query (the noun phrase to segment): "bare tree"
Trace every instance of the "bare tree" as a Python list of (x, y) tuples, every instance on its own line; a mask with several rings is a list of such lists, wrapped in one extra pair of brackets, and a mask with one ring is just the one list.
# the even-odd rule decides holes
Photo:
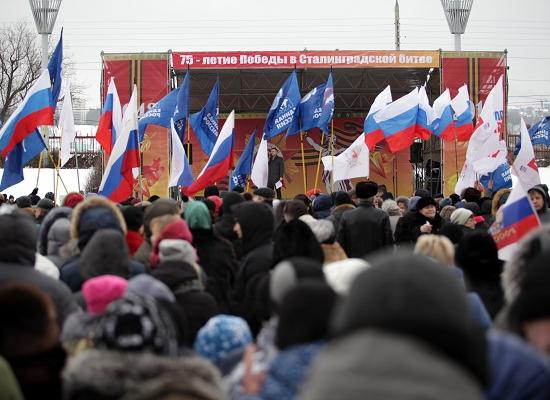
[(37, 35), (28, 24), (22, 23), (18, 23), (14, 25), (4, 25), (0, 30), (0, 69), (0, 120), (5, 122), (9, 116), (23, 99), (41, 73), (41, 58), (40, 51), (37, 44)]

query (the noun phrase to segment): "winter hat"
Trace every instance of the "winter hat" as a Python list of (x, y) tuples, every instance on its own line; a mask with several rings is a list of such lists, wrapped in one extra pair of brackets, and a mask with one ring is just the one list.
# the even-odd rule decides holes
[(273, 191), (271, 188), (263, 187), (255, 190), (254, 190), (253, 194), (264, 198), (268, 200), (269, 200), (273, 199), (274, 195)]
[(64, 197), (62, 205), (71, 208), (75, 208), (77, 204), (78, 204), (83, 201), (84, 201), (84, 196), (79, 193), (75, 192), (70, 192)]
[(375, 196), (378, 192), (378, 186), (376, 182), (368, 181), (357, 182), (355, 189), (357, 198), (362, 199), (368, 199)]
[(340, 206), (338, 205), (348, 204), (352, 205), (354, 204), (350, 196), (347, 192), (341, 191), (339, 191), (335, 193), (334, 198), (334, 206)]
[(196, 263), (198, 260), (196, 249), (187, 241), (179, 239), (163, 239), (158, 243), (159, 256), (159, 262), (176, 261), (181, 261), (190, 264)]
[(147, 207), (144, 213), (143, 221), (146, 237), (150, 238), (152, 234), (150, 228), (150, 223), (152, 219), (160, 216), (167, 215), (175, 215), (180, 213), (177, 203), (172, 199), (165, 198), (161, 198), (156, 201)]
[(53, 192), (47, 192), (44, 196), (44, 198), (51, 200), (53, 202), (55, 202), (55, 196)]
[[(306, 218), (306, 215), (299, 218), (308, 225), (314, 234), (316, 238), (319, 243), (324, 243), (330, 239), (334, 239), (335, 235), (335, 230), (334, 223), (328, 220), (324, 219)], [(307, 217), (311, 217), (308, 214)]]
[(311, 188), (313, 189), (309, 189), (306, 194), (308, 198), (312, 198), (313, 197), (321, 194), (323, 192), (318, 188)]
[(284, 214), (292, 219), (299, 218), (303, 216), (308, 215), (308, 209), (306, 205), (303, 201), (299, 200), (290, 200), (285, 202), (284, 209)]
[(268, 205), (254, 202), (243, 202), (232, 207), (233, 214), (240, 225), (243, 235), (242, 242), (244, 255), (261, 245), (272, 242), (274, 227), (274, 218), (272, 210)]
[(120, 231), (112, 229), (101, 229), (96, 232), (83, 250), (79, 259), (79, 272), (85, 280), (105, 274), (115, 275), (126, 278), (130, 275), (130, 260), (127, 246), (123, 235)]
[(178, 339), (176, 325), (169, 312), (152, 297), (137, 295), (133, 293), (127, 293), (124, 297), (110, 304), (107, 308), (97, 328), (97, 334), (94, 340), (97, 347), (117, 351), (125, 352), (129, 351), (143, 353), (150, 353), (174, 357), (178, 355)]
[(35, 266), (36, 251), (37, 231), (35, 221), (31, 218), (29, 214), (12, 206), (7, 206), (3, 205), (1, 209), (0, 218), (0, 243), (3, 243), (0, 247), (0, 261), (20, 264), (28, 266)]
[(70, 241), (70, 220), (66, 218), (59, 218), (52, 224), (48, 232), (47, 237), (47, 244), (46, 251), (44, 255), (58, 255), (61, 247)]
[(207, 199), (212, 201), (215, 205), (215, 213), (218, 214), (219, 214), (221, 207), (222, 209), (223, 202), (222, 198), (221, 198), (218, 196), (211, 196), (207, 197)]
[(208, 321), (198, 332), (193, 347), (196, 352), (201, 356), (206, 358), (215, 364), (220, 363), (225, 358), (238, 350), (242, 350), (253, 341), (250, 329), (246, 321), (239, 317), (221, 314), (211, 318)]
[(279, 227), (275, 234), (273, 250), (273, 262), (277, 263), (285, 259), (296, 256), (310, 257), (322, 263), (324, 260), (324, 254), (318, 241), (308, 225), (299, 219), (295, 219)]
[(440, 215), (446, 222), (450, 221), (450, 218), (452, 214), (456, 209), (457, 208), (451, 205), (447, 205), (440, 209)]
[(78, 247), (82, 250), (91, 239), (94, 234), (99, 230), (104, 229), (109, 229), (116, 230), (123, 233), (123, 229), (117, 216), (110, 208), (102, 206), (96, 206), (83, 210), (78, 223)]
[(467, 298), (463, 287), (452, 271), (436, 261), (423, 256), (406, 254), (398, 256), (386, 255), (375, 260), (371, 267), (360, 273), (353, 282), (349, 294), (335, 312), (332, 326), (334, 334), (340, 337), (366, 329), (372, 329), (390, 333), (409, 336), (424, 342), (428, 346), (464, 367), (484, 386), (488, 379), (486, 355), (486, 344), (483, 332), (471, 318)]
[(442, 209), (447, 206), (452, 206), (452, 202), (451, 198), (444, 198), (439, 201), (439, 208)]
[(308, 279), (325, 281), (322, 265), (315, 260), (302, 257), (292, 257), (277, 264), (272, 271), (270, 276), (269, 285), (270, 298), (275, 304), (280, 304), (285, 294), (293, 287), (301, 281)]
[(17, 198), (15, 204), (16, 202), (17, 207), (21, 209), (24, 208), (31, 208), (32, 206), (31, 199), (27, 196), (22, 196)]
[(326, 265), (323, 268), (327, 282), (339, 295), (347, 295), (349, 292), (350, 286), (358, 274), (370, 266), (367, 262), (362, 259), (354, 258), (349, 258), (349, 259), (333, 262)]
[(88, 313), (94, 315), (100, 315), (104, 313), (109, 304), (123, 296), (128, 286), (128, 282), (124, 279), (118, 276), (110, 275), (103, 275), (90, 279), (83, 284), (82, 289), (82, 293), (85, 300)]
[(49, 245), (49, 233), (57, 220), (64, 220), (67, 224), (66, 226), (64, 223), (63, 227), (68, 226), (67, 233), (69, 236), (68, 238), (62, 242), (65, 243), (69, 240), (70, 236), (70, 219), (72, 214), (72, 209), (65, 207), (56, 207), (47, 214), (42, 222), (39, 231), (38, 244), (37, 248), (39, 253), (43, 255), (50, 254), (46, 252)]
[(217, 196), (219, 197), (220, 195), (218, 187), (215, 185), (208, 185), (204, 190), (204, 197), (207, 198), (211, 196)]
[(472, 232), (464, 236), (458, 244), (455, 259), (458, 267), (465, 271), (466, 274), (471, 277), (499, 277), (502, 272), (502, 263), (498, 257), (498, 250), (495, 242), (490, 234), (483, 231), (473, 230)]
[(414, 196), (417, 196), (422, 198), (427, 197), (431, 197), (431, 193), (427, 190), (423, 189), (417, 189), (414, 194)]
[(448, 238), (453, 244), (453, 245), (457, 245), (462, 239), (464, 235), (464, 230), (462, 225), (457, 224), (448, 222), (443, 225), (439, 233), (440, 234)]
[(128, 206), (122, 209), (122, 213), (127, 226), (128, 230), (134, 231), (138, 231), (143, 224), (143, 210), (139, 207), (132, 206)]
[(163, 300), (174, 304), (176, 301), (175, 297), (171, 290), (162, 282), (149, 275), (141, 274), (129, 279), (127, 287), (127, 293), (131, 293), (139, 296), (140, 295), (150, 296), (156, 300)]
[(451, 198), (452, 205), (454, 205), (460, 201), (460, 196), (458, 194), (454, 193), (449, 196), (450, 200)]
[(401, 210), (398, 205), (396, 201), (389, 199), (383, 202), (381, 207), (382, 211), (386, 212), (389, 216), (401, 216)]
[(330, 215), (330, 211), (333, 205), (333, 201), (331, 195), (325, 194), (317, 197), (313, 200), (312, 204), (312, 208), (315, 214), (319, 218), (326, 218)]
[(305, 281), (295, 286), (288, 291), (283, 298), (279, 310), (279, 319), (276, 330), (275, 344), (281, 351), (292, 346), (311, 343), (317, 341), (327, 339), (329, 331), (330, 319), (337, 296), (333, 289), (326, 282), (314, 281)]
[(239, 194), (235, 192), (226, 192), (222, 197), (223, 201), (222, 206), (223, 215), (231, 215), (232, 213), (231, 207), (236, 204), (238, 204), (242, 202), (244, 202), (244, 198)]
[(478, 203), (472, 202), (466, 202), (464, 208), (471, 211), (474, 215), (478, 215), (481, 213), (481, 209)]
[(46, 197), (42, 199), (37, 203), (36, 207), (45, 211), (48, 211), (54, 208), (55, 206), (54, 202)]
[(412, 196), (408, 201), (408, 209), (412, 211), (412, 210), (416, 210), (417, 204), (421, 197), (417, 196)]
[(184, 216), (190, 229), (203, 229), (210, 230), (212, 227), (212, 220), (209, 212), (207, 206), (203, 202), (197, 201), (191, 201), (187, 206), (185, 210)]
[(473, 212), (465, 208), (459, 208), (452, 212), (450, 219), (450, 222), (453, 223), (460, 225), (464, 225), (469, 218), (473, 216)]
[(414, 208), (418, 211), (419, 211), (426, 207), (430, 205), (437, 207), (437, 203), (432, 197), (428, 196), (424, 197), (421, 197), (416, 203), (416, 207)]
[(151, 256), (151, 268), (153, 268), (157, 265), (159, 261), (160, 245), (164, 240), (171, 239), (184, 240), (192, 244), (193, 237), (191, 232), (186, 222), (181, 219), (179, 219), (165, 226), (160, 232), (158, 237), (153, 245)]

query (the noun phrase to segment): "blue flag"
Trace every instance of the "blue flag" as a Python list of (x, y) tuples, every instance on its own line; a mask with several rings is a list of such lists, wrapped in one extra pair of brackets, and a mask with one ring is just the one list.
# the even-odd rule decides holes
[(53, 53), (49, 61), (47, 66), (50, 76), (52, 91), (53, 104), (56, 105), (60, 94), (62, 81), (62, 72), (63, 50), (63, 30), (62, 28), (60, 38)]
[(330, 73), (325, 86), (322, 99), (321, 108), (321, 114), (318, 121), (317, 125), (323, 133), (327, 134), (329, 132), (328, 123), (332, 120), (334, 109), (334, 95), (333, 86), (332, 73)]
[(35, 130), (21, 142), (17, 143), (13, 149), (7, 154), (4, 165), (4, 169), (0, 185), (0, 192), (24, 180), (23, 166), (38, 155), (43, 150), (47, 148), (38, 130)]
[(202, 150), (206, 154), (210, 156), (216, 142), (218, 134), (218, 120), (219, 110), (218, 106), (219, 98), (219, 80), (218, 78), (215, 84), (204, 107), (199, 112), (195, 113), (190, 116), (190, 125), (198, 139)]
[(230, 184), (231, 191), (234, 187), (239, 186), (244, 187), (246, 184), (246, 177), (251, 174), (253, 161), (253, 156), (255, 144), (256, 134), (256, 130), (255, 128), (242, 154), (241, 155), (237, 164), (231, 175)]
[(190, 73), (188, 72), (184, 78), (182, 83), (178, 91), (176, 106), (173, 117), (176, 130), (180, 139), (182, 143), (185, 143), (185, 139), (186, 127), (187, 119), (189, 115), (189, 83)]
[[(550, 115), (545, 117), (540, 121), (532, 125), (530, 129), (528, 130), (531, 141), (533, 145), (540, 144), (550, 146), (550, 138), (549, 134), (550, 130)], [(514, 154), (517, 155), (521, 147), (521, 140), (517, 141), (515, 149)]]
[(505, 188), (512, 188), (512, 180), (510, 167), (508, 163), (504, 161), (496, 170), (489, 174), (480, 177), (480, 181), (484, 187), (487, 187), (491, 178), (492, 178), (493, 182), (493, 186), (492, 190), (494, 194), (499, 190)]
[(321, 116), (322, 110), (321, 103), (322, 105), (323, 96), (325, 88), (325, 84), (318, 86), (313, 89), (301, 99), (297, 111), (294, 115), (291, 123), (287, 131), (287, 137), (295, 134), (301, 131), (305, 131), (317, 127), (319, 118)]
[(161, 126), (167, 128), (171, 128), (171, 120), (173, 117), (175, 111), (177, 98), (179, 91), (178, 89), (174, 89), (169, 93), (153, 105), (138, 121), (139, 135), (140, 142), (143, 140), (143, 136), (147, 127), (149, 124)]
[(264, 137), (268, 139), (272, 138), (282, 133), (289, 127), (300, 101), (300, 93), (296, 73), (294, 70), (279, 90), (271, 106), (265, 121), (264, 130)]

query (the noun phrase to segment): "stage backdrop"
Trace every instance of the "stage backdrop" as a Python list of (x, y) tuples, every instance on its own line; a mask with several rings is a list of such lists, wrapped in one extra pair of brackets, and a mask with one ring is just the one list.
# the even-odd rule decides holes
[[(155, 53), (151, 54), (103, 54), (103, 69), (102, 102), (105, 97), (110, 78), (114, 77), (121, 103), (123, 107), (129, 100), (134, 82), (137, 86), (138, 94), (138, 104), (140, 104), (140, 114), (144, 113), (156, 102), (166, 95), (169, 91), (169, 55), (165, 53)], [(151, 125), (147, 127), (142, 145), (142, 188), (146, 199), (154, 194), (161, 196), (168, 196), (167, 188), (169, 175), (168, 138), (168, 130), (162, 127)], [(139, 192), (139, 185), (135, 186), (134, 191)]]
[[(484, 102), (486, 97), (497, 82), (500, 76), (504, 74), (504, 119), (503, 123), (504, 131), (502, 135), (506, 135), (507, 84), (506, 71), (506, 53), (498, 52), (443, 52), (441, 64), (441, 91), (449, 88), (452, 96), (456, 95), (459, 87), (467, 83), (470, 93), (470, 99), (477, 105), (480, 101)], [(442, 156), (443, 180), (442, 184), (443, 190), (446, 195), (453, 193), (459, 175), (465, 160), (467, 142), (453, 142), (443, 141), (442, 150)]]

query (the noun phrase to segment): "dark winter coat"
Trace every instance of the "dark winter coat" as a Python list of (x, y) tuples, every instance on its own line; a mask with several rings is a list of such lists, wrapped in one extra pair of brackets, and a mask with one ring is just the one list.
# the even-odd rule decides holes
[(191, 229), (193, 236), (193, 245), (196, 249), (199, 260), (198, 262), (208, 277), (206, 284), (206, 290), (215, 298), (222, 313), (228, 313), (230, 308), (231, 300), (231, 291), (234, 285), (235, 278), (237, 271), (237, 263), (234, 252), (233, 247), (230, 242), (215, 235), (212, 230), (202, 229)]
[(338, 232), (340, 221), (343, 215), (347, 212), (355, 209), (356, 207), (354, 205), (350, 204), (342, 204), (333, 208), (331, 212), (331, 216), (327, 219), (329, 219), (334, 223), (335, 227), (335, 232)]
[(232, 244), (237, 262), (242, 258), (242, 244), (236, 233), (234, 231), (234, 227), (236, 223), (235, 217), (231, 214), (226, 214), (224, 213), (217, 221), (213, 226), (215, 234), (224, 239), (228, 240)]
[(204, 285), (193, 266), (187, 263), (180, 261), (166, 261), (159, 264), (152, 272), (152, 276), (165, 284), (171, 289), (175, 296), (178, 305), (186, 317), (189, 324), (190, 331), (188, 337), (189, 341), (187, 344), (191, 346), (200, 328), (205, 325), (208, 320), (219, 313), (219, 309), (215, 299), (212, 295), (204, 290)]
[(268, 164), (268, 177), (267, 186), (273, 188), (276, 182), (278, 182), (284, 175), (284, 161), (282, 157), (277, 156), (269, 159)]
[(244, 202), (233, 207), (233, 212), (241, 227), (242, 234), (243, 256), (240, 262), (233, 292), (233, 299), (236, 303), (235, 312), (247, 321), (253, 333), (258, 333), (261, 322), (249, 305), (255, 304), (256, 292), (256, 286), (264, 277), (268, 275), (273, 263), (273, 242), (274, 220), (271, 208), (265, 204), (249, 202)]
[(434, 219), (429, 219), (416, 210), (412, 210), (399, 219), (395, 232), (395, 242), (398, 244), (414, 244), (422, 233), (420, 230), (421, 226), (428, 222), (432, 225), (432, 234), (438, 234), (441, 228), (445, 223), (439, 214), (436, 214)]
[(387, 213), (372, 206), (372, 203), (366, 200), (362, 200), (356, 209), (347, 212), (342, 216), (338, 232), (337, 239), (347, 255), (351, 258), (361, 258), (379, 249), (393, 244), (393, 240), (389, 218)]

